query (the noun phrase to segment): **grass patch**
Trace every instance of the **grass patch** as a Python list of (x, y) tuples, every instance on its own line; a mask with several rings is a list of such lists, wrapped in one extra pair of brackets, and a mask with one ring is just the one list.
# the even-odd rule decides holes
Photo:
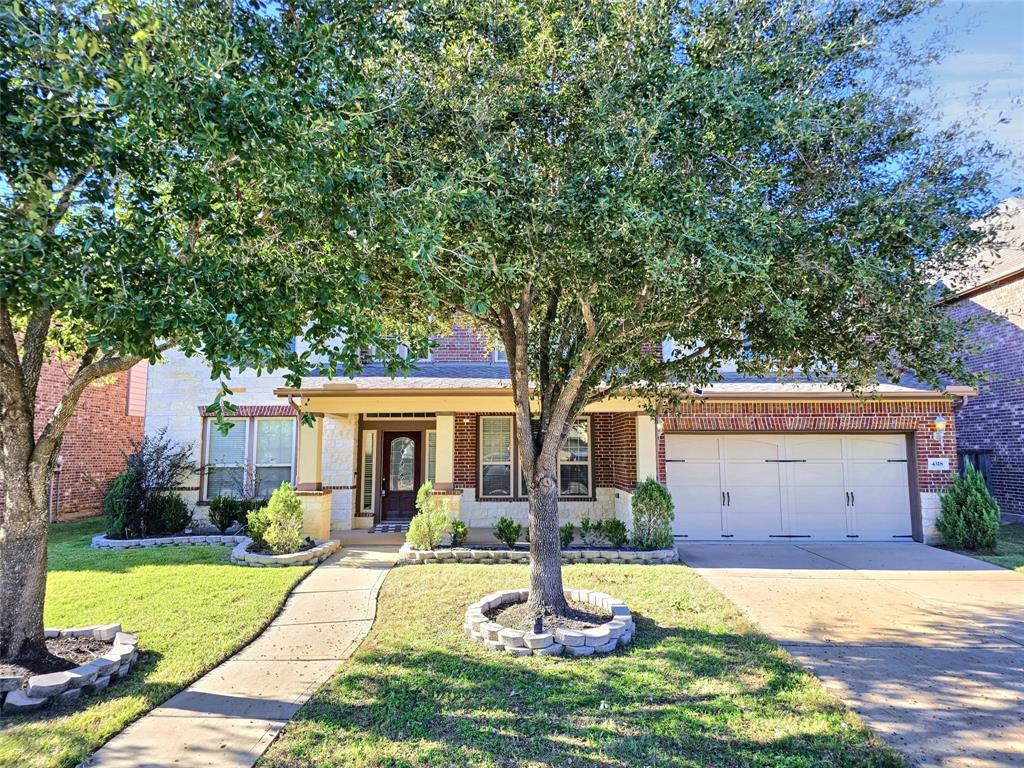
[(0, 766), (24, 768), (74, 766), (127, 725), (180, 690), (254, 638), (277, 611), (291, 588), (309, 568), (247, 568), (229, 564), (227, 547), (181, 547), (118, 551), (90, 549), (90, 538), (104, 529), (104, 520), (92, 519), (50, 527), (49, 572), (45, 617), (46, 626), (63, 627), (120, 622), (126, 630), (139, 633), (141, 653), (136, 670), (104, 692), (79, 702), (78, 709), (48, 709), (36, 714), (16, 717), (4, 716), (0, 725)]
[(604, 657), (573, 660), (535, 657), (521, 659), (500, 655), (464, 638), (461, 626), (466, 605), (488, 592), (528, 584), (527, 566), (447, 564), (397, 568), (389, 574), (380, 593), (377, 620), (360, 649), (296, 716), (261, 761), (262, 767), (343, 766), (352, 768), (422, 766), (546, 766), (779, 768), (903, 766), (902, 758), (875, 739), (844, 706), (770, 640), (756, 633), (727, 601), (685, 566), (567, 565), (564, 570), (566, 585), (599, 589), (627, 601), (639, 627), (631, 648)]
[(996, 547), (991, 553), (962, 552), (962, 553), (993, 564), (1019, 572), (1024, 574), (1024, 524), (1013, 524), (1000, 526)]

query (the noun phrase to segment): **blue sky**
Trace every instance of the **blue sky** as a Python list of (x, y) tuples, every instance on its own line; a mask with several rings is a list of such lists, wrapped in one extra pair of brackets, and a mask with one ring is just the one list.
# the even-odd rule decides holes
[[(946, 32), (951, 52), (931, 69), (932, 90), (915, 95), (934, 104), (947, 121), (975, 117), (980, 133), (999, 147), (1012, 152), (1016, 158), (1007, 160), (998, 170), (1002, 176), (992, 190), (998, 198), (1024, 195), (1024, 54), (1024, 0), (945, 0), (942, 4), (928, 11), (915, 25), (911, 37), (922, 41), (932, 34)], [(984, 93), (974, 102), (971, 95), (981, 87)]]

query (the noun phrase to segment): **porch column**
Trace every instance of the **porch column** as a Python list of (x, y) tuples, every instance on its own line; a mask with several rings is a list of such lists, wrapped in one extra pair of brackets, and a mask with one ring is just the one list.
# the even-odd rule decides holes
[(657, 431), (655, 419), (645, 413), (638, 413), (636, 417), (636, 452), (637, 482), (641, 482), (649, 477), (658, 478), (657, 465)]
[(450, 491), (454, 489), (454, 413), (436, 413), (436, 422), (435, 488), (439, 490)]
[(322, 489), (322, 452), (323, 416), (318, 414), (311, 426), (300, 422), (298, 440), (298, 458), (296, 472), (296, 490), (301, 491), (318, 491)]

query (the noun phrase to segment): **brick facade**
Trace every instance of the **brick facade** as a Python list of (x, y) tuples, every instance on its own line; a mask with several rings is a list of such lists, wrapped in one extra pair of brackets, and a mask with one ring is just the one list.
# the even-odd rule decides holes
[[(59, 455), (62, 461), (59, 474), (55, 472), (52, 493), (52, 512), (58, 519), (67, 520), (101, 513), (104, 496), (112, 479), (124, 469), (124, 455), (132, 451), (132, 443), (142, 439), (144, 416), (134, 405), (138, 402), (138, 387), (145, 388), (145, 363), (139, 369), (103, 379), (98, 383), (86, 388), (68, 426)], [(77, 367), (70, 363), (49, 362), (44, 367), (38, 388), (36, 430), (37, 436), (65, 390)], [(0, 493), (0, 507), (5, 503)]]
[(1018, 274), (965, 296), (950, 306), (951, 315), (959, 321), (973, 321), (972, 336), (976, 346), (967, 352), (967, 363), (971, 370), (985, 374), (988, 379), (979, 385), (979, 395), (969, 400), (958, 416), (959, 446), (962, 450), (987, 453), (990, 487), (1006, 519), (1024, 522), (1024, 275)]
[(435, 362), (486, 362), (493, 359), (493, 353), (489, 351), (483, 334), (469, 325), (455, 325), (451, 334), (436, 339), (431, 354), (431, 360)]
[[(680, 406), (673, 414), (662, 417), (662, 429), (658, 442), (658, 480), (666, 483), (664, 433), (672, 432), (900, 432), (912, 435), (916, 462), (915, 466), (918, 489), (921, 493), (939, 493), (947, 487), (956, 469), (956, 432), (951, 403), (943, 401), (913, 401), (870, 400), (862, 402), (774, 402), (697, 402)], [(944, 449), (932, 436), (931, 426), (938, 415), (944, 416), (947, 425)], [(945, 458), (949, 460), (949, 470), (928, 470), (928, 458)]]

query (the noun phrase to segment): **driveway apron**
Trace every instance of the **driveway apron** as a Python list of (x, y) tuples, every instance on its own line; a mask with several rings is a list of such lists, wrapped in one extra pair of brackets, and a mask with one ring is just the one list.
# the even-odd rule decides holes
[(1024, 766), (1024, 575), (942, 550), (913, 543), (872, 544), (688, 543), (679, 546), (681, 558), (741, 609), (763, 631), (775, 639), (859, 715), (882, 738), (907, 756), (913, 765), (949, 768), (1007, 768)]

